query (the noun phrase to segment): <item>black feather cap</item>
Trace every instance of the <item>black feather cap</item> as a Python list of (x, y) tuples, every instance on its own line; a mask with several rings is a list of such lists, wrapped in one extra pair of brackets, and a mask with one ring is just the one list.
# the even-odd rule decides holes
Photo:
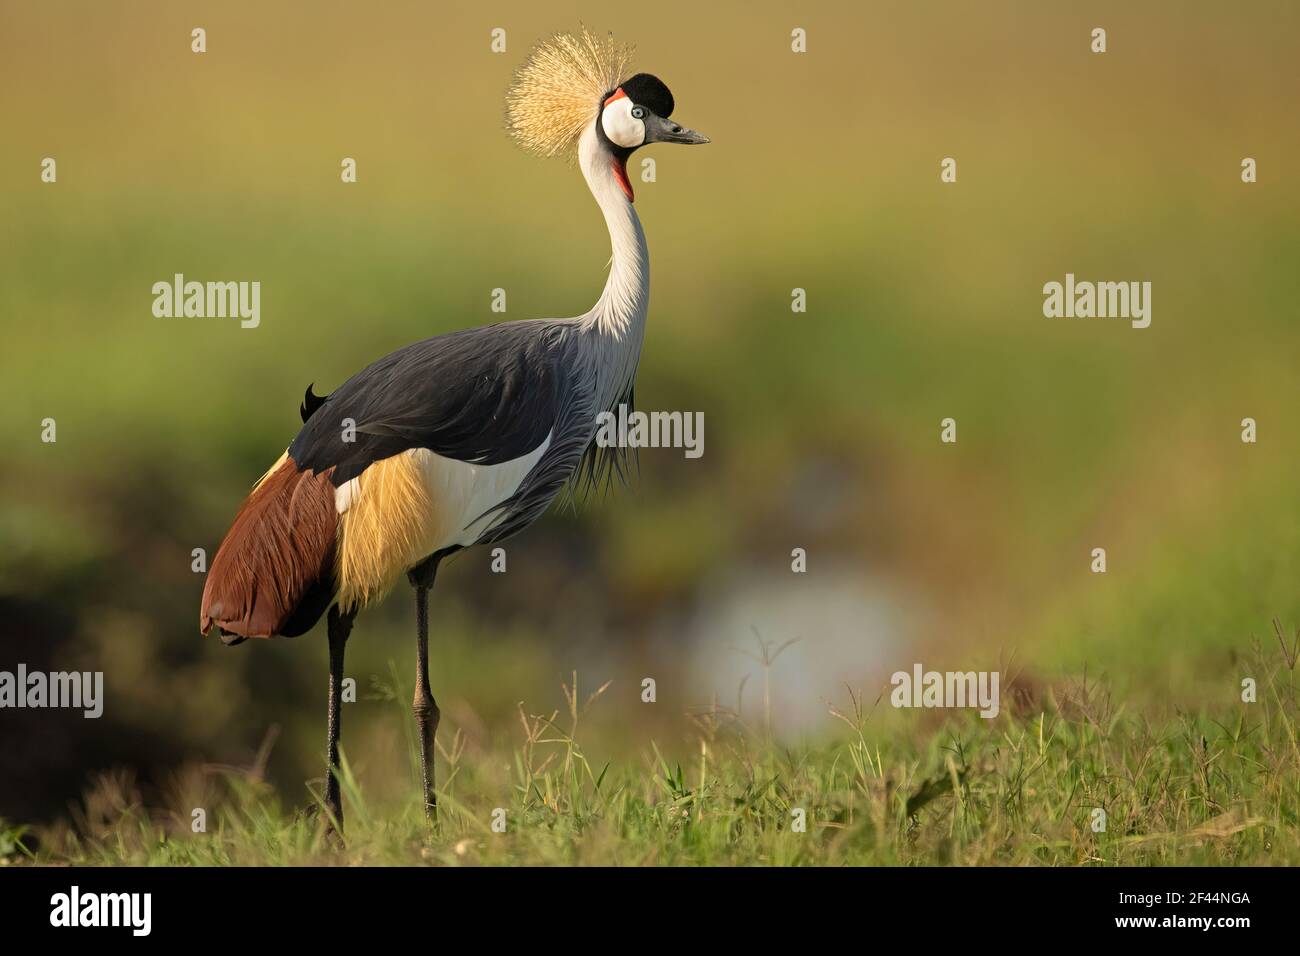
[(667, 86), (656, 76), (646, 73), (639, 73), (620, 83), (620, 87), (633, 103), (644, 106), (659, 116), (665, 118), (670, 116), (675, 106), (673, 95)]

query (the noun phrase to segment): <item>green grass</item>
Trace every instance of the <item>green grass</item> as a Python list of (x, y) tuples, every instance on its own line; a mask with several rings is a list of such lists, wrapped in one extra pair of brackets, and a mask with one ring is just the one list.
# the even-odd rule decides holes
[[(411, 783), (407, 799), (372, 800), (344, 764), (346, 836), (341, 845), (329, 836), (314, 805), (294, 811), (261, 778), (261, 769), (194, 768), (177, 778), (171, 806), (146, 808), (125, 773), (101, 776), (68, 820), (44, 827), (0, 827), (0, 858), (11, 864), (137, 865), (436, 864), (454, 865), (587, 864), (643, 865), (1037, 865), (1300, 864), (1300, 748), (1297, 744), (1296, 641), (1280, 634), (1242, 654), (1242, 672), (1258, 679), (1257, 702), (1240, 702), (1237, 677), (1224, 678), (1224, 694), (1194, 710), (1165, 712), (1156, 699), (1120, 703), (1105, 683), (1082, 675), (1047, 685), (1016, 676), (1002, 692), (1002, 713), (994, 720), (942, 711), (898, 711), (854, 693), (827, 708), (840, 733), (815, 744), (781, 744), (764, 727), (717, 708), (690, 715), (690, 732), (671, 742), (653, 742), (642, 752), (606, 754), (584, 742), (605, 688), (587, 696), (566, 685), (564, 709), (538, 715), (521, 705), (510, 745), (467, 755), (464, 736), (447, 726), (439, 741), (439, 820), (431, 830), (421, 820), (414, 782), (415, 749), (408, 735)], [(191, 832), (192, 807), (207, 807), (207, 832)], [(1105, 832), (1093, 831), (1096, 807), (1106, 813)], [(808, 821), (804, 833), (791, 825), (800, 808)], [(492, 828), (496, 811), (504, 810), (505, 832)]]

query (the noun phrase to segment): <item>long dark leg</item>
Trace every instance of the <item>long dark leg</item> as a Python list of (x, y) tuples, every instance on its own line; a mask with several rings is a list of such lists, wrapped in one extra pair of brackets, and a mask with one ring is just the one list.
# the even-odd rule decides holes
[(343, 817), (339, 782), (337, 772), (339, 761), (339, 743), (341, 719), (341, 688), (343, 677), (345, 646), (352, 627), (354, 613), (342, 614), (336, 604), (330, 608), (328, 618), (329, 658), (330, 665), (328, 719), (328, 757), (326, 798), (326, 807), (331, 817), (330, 828), (338, 832), (342, 831)]
[(413, 711), (420, 737), (423, 804), (427, 821), (436, 819), (435, 770), (434, 741), (440, 718), (440, 711), (431, 692), (428, 673), (428, 596), (434, 582), (441, 554), (436, 554), (408, 573), (416, 593), (417, 639), (417, 668), (413, 701)]

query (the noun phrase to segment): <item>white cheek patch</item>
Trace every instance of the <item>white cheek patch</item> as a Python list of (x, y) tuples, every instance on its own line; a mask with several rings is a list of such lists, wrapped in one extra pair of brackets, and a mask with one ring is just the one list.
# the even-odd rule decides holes
[(643, 121), (632, 116), (633, 102), (624, 95), (605, 106), (602, 112), (601, 121), (603, 129), (610, 140), (617, 145), (626, 148), (632, 148), (644, 144), (645, 128)]

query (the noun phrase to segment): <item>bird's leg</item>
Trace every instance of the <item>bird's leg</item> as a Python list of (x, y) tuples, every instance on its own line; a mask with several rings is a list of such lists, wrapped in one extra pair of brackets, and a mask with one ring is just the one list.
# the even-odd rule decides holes
[(326, 796), (326, 809), (330, 816), (329, 827), (332, 832), (341, 832), (343, 823), (340, 789), (337, 773), (339, 762), (339, 745), (341, 714), (341, 694), (343, 675), (345, 646), (351, 630), (355, 612), (343, 614), (336, 604), (329, 609), (328, 622), (329, 656), (330, 667), (328, 717), (328, 758)]
[(430, 688), (428, 672), (428, 595), (433, 585), (441, 555), (436, 554), (410, 571), (408, 577), (416, 592), (417, 638), (417, 669), (413, 702), (413, 711), (420, 737), (423, 805), (427, 821), (436, 820), (435, 771), (434, 741), (440, 718), (440, 712)]
[(412, 582), (416, 591), (417, 637), (417, 668), (413, 701), (413, 711), (420, 737), (420, 744), (423, 806), (427, 821), (436, 818), (435, 773), (434, 744), (440, 713), (430, 688), (428, 673), (428, 596), (436, 571), (436, 562), (431, 565), (423, 565), (412, 572)]

